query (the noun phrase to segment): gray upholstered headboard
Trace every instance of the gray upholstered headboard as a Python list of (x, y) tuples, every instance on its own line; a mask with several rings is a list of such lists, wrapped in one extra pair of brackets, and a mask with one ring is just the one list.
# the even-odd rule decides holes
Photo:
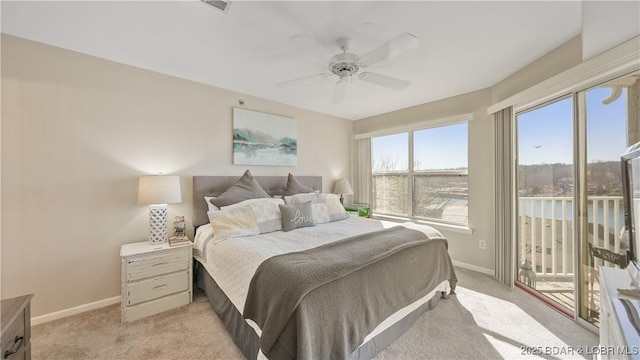
[[(201, 225), (209, 223), (207, 212), (207, 206), (204, 200), (204, 196), (217, 196), (223, 192), (237, 181), (240, 176), (193, 176), (193, 223), (194, 229)], [(269, 195), (278, 195), (282, 194), (287, 182), (288, 176), (254, 176), (254, 178)], [(296, 180), (307, 186), (315, 190), (322, 191), (322, 176), (296, 176)]]

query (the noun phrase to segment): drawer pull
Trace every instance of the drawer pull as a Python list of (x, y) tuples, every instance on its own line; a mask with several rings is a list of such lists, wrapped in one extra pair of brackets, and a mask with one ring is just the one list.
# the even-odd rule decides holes
[(163, 285), (161, 285), (153, 287), (153, 291), (160, 290), (165, 288), (168, 286), (165, 284)]
[(11, 355), (15, 354), (20, 348), (21, 347), (24, 340), (24, 336), (16, 336), (14, 340), (13, 350), (9, 351), (10, 350), (5, 351), (4, 355), (4, 359), (8, 359)]
[(162, 263), (157, 263), (152, 265), (152, 267), (160, 266), (164, 265), (168, 265), (170, 263), (166, 262), (160, 262)]

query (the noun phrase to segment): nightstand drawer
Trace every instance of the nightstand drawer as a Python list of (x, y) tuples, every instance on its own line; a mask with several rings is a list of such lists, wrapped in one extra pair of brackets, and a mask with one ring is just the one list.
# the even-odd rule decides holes
[(156, 300), (151, 301), (137, 305), (130, 306), (123, 308), (123, 322), (131, 322), (139, 319), (145, 317), (160, 313), (180, 306), (189, 304), (190, 300), (190, 292), (185, 292), (173, 295), (172, 295)]
[(146, 301), (159, 298), (171, 294), (188, 290), (189, 286), (189, 275), (187, 271), (184, 271), (147, 280), (145, 280), (135, 283), (131, 283), (128, 287), (128, 305), (134, 305)]
[(189, 258), (192, 253), (185, 251), (174, 251), (161, 254), (156, 254), (128, 259), (127, 262), (127, 280), (131, 281), (155, 276), (186, 269), (189, 267)]

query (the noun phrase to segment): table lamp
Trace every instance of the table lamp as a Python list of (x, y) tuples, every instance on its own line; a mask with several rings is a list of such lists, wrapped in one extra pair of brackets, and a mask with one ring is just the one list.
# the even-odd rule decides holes
[(340, 194), (340, 200), (341, 204), (344, 204), (344, 199), (343, 195), (349, 195), (353, 194), (353, 191), (348, 180), (343, 178), (336, 181), (336, 182), (333, 193), (336, 194)]
[(149, 244), (158, 244), (167, 242), (168, 238), (167, 233), (167, 204), (181, 202), (180, 176), (151, 175), (149, 176), (141, 176), (139, 179), (138, 204), (149, 205)]

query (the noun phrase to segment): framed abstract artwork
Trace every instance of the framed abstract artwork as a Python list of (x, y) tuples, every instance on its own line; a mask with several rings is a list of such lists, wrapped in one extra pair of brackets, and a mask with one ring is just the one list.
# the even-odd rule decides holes
[(233, 164), (240, 165), (258, 165), (297, 166), (297, 129), (296, 120), (291, 118), (237, 108), (233, 108)]

